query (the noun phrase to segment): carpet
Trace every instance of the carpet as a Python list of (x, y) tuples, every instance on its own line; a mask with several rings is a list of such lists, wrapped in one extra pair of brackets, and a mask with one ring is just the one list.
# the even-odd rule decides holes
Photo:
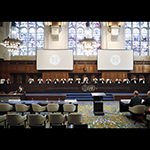
[[(119, 102), (103, 102), (103, 105), (104, 115), (95, 116), (93, 113), (93, 102), (79, 102), (78, 107), (78, 113), (81, 113), (83, 116), (82, 123), (84, 124), (88, 124), (88, 128), (146, 128), (145, 123), (147, 122), (141, 123), (143, 122), (137, 122), (134, 126), (134, 120), (127, 118), (126, 116), (131, 114), (128, 112), (119, 112)], [(46, 115), (44, 114), (47, 114), (48, 116), (49, 112), (44, 112), (40, 114)], [(47, 128), (49, 128), (49, 123), (47, 120), (46, 127)], [(27, 121), (26, 128), (29, 128), (29, 125)], [(65, 121), (65, 124), (67, 124), (67, 121)], [(28, 114), (29, 114), (29, 112), (25, 113)], [(0, 125), (2, 124), (4, 123), (0, 123)], [(70, 126), (71, 128), (74, 126)]]
[(145, 123), (137, 122), (134, 126), (134, 120), (130, 119), (127, 118), (126, 115), (130, 115), (130, 113), (128, 112), (119, 112), (119, 102), (103, 102), (103, 109), (105, 114), (103, 116), (99, 115), (100, 116), (95, 116), (93, 113), (93, 102), (79, 102), (79, 106), (78, 111), (80, 113), (82, 113), (83, 117), (83, 123), (87, 123), (89, 128), (146, 128), (145, 125)]

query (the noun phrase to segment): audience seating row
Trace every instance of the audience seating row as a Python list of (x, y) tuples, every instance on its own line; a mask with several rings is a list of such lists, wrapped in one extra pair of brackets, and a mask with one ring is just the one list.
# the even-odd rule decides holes
[[(32, 104), (32, 110), (35, 112), (40, 113), (47, 110), (49, 112), (57, 112), (59, 109), (59, 104), (55, 103), (57, 104), (48, 103), (50, 104), (47, 104), (47, 106), (41, 106), (38, 104)], [(23, 116), (23, 113), (28, 111), (30, 108), (31, 107), (24, 104), (15, 104), (15, 108), (16, 112), (21, 112)], [(0, 112), (6, 112), (6, 113), (14, 109), (13, 106), (7, 103), (0, 103)], [(64, 112), (69, 112), (67, 113), (74, 112), (76, 108), (76, 106), (72, 104), (64, 104), (63, 107)]]
[[(16, 126), (26, 128), (26, 123), (28, 119), (29, 124), (29, 128), (40, 127), (46, 128), (45, 127), (46, 127), (46, 123), (47, 117), (45, 114), (44, 116), (39, 114), (29, 114), (27, 117), (26, 115), (22, 116), (18, 114), (5, 114), (0, 116), (0, 122), (5, 122), (5, 128), (6, 126), (6, 121), (7, 123), (7, 129), (9, 125), (10, 127), (10, 128), (15, 126), (16, 128)], [(57, 124), (62, 125), (66, 125), (64, 124), (65, 122), (65, 116), (61, 114), (53, 113), (48, 115), (48, 120), (50, 124), (50, 129), (55, 123), (55, 125)], [(70, 113), (67, 117), (67, 126), (69, 126), (71, 124), (81, 124), (82, 122), (82, 114), (78, 113)], [(23, 123), (24, 123), (24, 125), (19, 125)], [(43, 125), (44, 123), (44, 126)]]

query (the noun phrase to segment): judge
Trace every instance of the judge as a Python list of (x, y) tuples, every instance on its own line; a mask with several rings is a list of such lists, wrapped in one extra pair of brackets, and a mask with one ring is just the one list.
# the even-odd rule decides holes
[(8, 79), (4, 81), (4, 84), (10, 84), (10, 78), (6, 78)]
[(130, 82), (128, 78), (124, 81), (124, 83), (129, 84)]
[(37, 82), (39, 84), (43, 84), (43, 82), (41, 78), (39, 78)]
[(29, 84), (33, 84), (34, 83), (32, 79), (30, 77), (28, 81)]
[(145, 79), (146, 78), (142, 78), (139, 83), (143, 84), (147, 83)]
[(95, 84), (99, 83), (98, 82), (98, 79), (96, 78), (94, 78), (92, 83)]
[(89, 82), (89, 81), (88, 77), (84, 77), (83, 83), (88, 84)]
[(56, 79), (53, 80), (53, 84), (55, 84), (59, 83), (59, 79), (54, 78)]
[(48, 80), (47, 78), (45, 84), (50, 84), (51, 83), (51, 79), (48, 78)]
[(114, 82), (119, 84), (122, 83), (121, 79), (119, 79)]
[(138, 83), (138, 79), (134, 77), (135, 78), (131, 79), (131, 83), (137, 84)]
[(76, 83), (81, 84), (81, 78), (77, 78), (76, 81)]
[(64, 78), (62, 78), (60, 82), (61, 84), (65, 84), (66, 83), (66, 79)]
[(113, 83), (111, 77), (107, 82), (107, 83), (112, 84)]
[(99, 84), (100, 83), (104, 84), (105, 82), (104, 78), (100, 78), (99, 80)]
[(68, 81), (69, 85), (70, 84), (74, 83), (73, 78), (69, 78)]

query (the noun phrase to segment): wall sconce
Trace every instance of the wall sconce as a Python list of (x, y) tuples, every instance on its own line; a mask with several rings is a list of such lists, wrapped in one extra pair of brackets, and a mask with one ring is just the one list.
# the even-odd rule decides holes
[(62, 30), (61, 26), (61, 22), (51, 22), (49, 23), (50, 31), (51, 35), (59, 35), (59, 34)]
[(62, 31), (61, 22), (49, 22), (49, 25), (51, 37), (53, 41), (58, 41), (59, 39), (59, 33)]
[(112, 36), (118, 36), (118, 35), (120, 31), (121, 23), (119, 22), (108, 22), (108, 32), (110, 32)]

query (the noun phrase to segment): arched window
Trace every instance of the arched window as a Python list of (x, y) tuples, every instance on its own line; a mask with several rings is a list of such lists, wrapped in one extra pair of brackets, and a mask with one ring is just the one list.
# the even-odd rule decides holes
[(145, 56), (150, 55), (150, 51), (149, 46), (150, 46), (149, 42), (150, 32), (150, 23), (148, 22), (126, 22), (125, 25), (125, 48), (128, 49), (133, 49), (134, 53), (134, 55), (138, 55)]
[[(74, 55), (84, 55), (83, 49), (79, 42), (79, 40), (85, 39), (84, 38), (86, 25), (86, 22), (69, 22), (68, 25), (68, 47), (69, 49), (73, 49)], [(98, 22), (90, 22), (90, 38), (92, 38), (92, 37), (96, 40), (97, 46), (97, 48), (94, 48), (93, 52), (88, 55), (97, 55), (97, 49), (100, 49), (101, 33), (100, 29), (101, 29), (100, 23)]]
[(16, 26), (17, 38), (21, 40), (23, 42), (21, 46), (20, 45), (20, 49), (19, 52), (14, 52), (12, 53), (13, 57), (15, 55), (36, 55), (36, 49), (43, 49), (44, 47), (44, 23), (42, 22), (16, 22)]

